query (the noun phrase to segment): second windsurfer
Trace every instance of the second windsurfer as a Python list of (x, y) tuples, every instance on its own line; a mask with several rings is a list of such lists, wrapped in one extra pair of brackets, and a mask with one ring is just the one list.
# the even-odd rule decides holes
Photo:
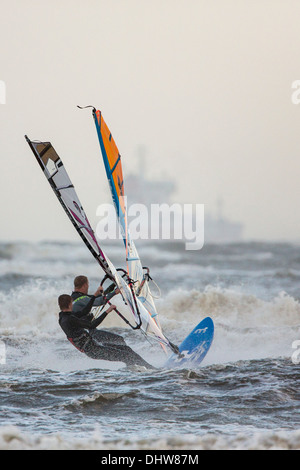
[(75, 312), (71, 309), (73, 308), (72, 297), (66, 294), (61, 295), (58, 299), (58, 303), (61, 310), (59, 314), (59, 323), (67, 338), (79, 351), (94, 359), (118, 362), (122, 362), (129, 366), (142, 366), (148, 369), (154, 368), (129, 347), (121, 336), (109, 332), (104, 330), (98, 330), (96, 329), (110, 312), (116, 308), (112, 305), (98, 318), (93, 320), (89, 314), (92, 308), (95, 298), (101, 293), (101, 288), (98, 288), (94, 296), (90, 296), (90, 300), (83, 310)]

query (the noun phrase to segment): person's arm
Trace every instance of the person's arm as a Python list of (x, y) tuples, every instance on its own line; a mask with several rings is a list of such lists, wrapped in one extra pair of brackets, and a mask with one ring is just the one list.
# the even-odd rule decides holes
[[(94, 329), (101, 324), (109, 313), (116, 308), (113, 304), (110, 307), (97, 318), (93, 320), (91, 320), (88, 318), (78, 317), (77, 314), (72, 314), (71, 313), (70, 318), (74, 326), (81, 327), (81, 328)], [(89, 313), (88, 311), (87, 314)]]
[(92, 324), (94, 320), (92, 320), (86, 317), (78, 317), (76, 313), (69, 315), (69, 319), (71, 320), (72, 324), (74, 327), (85, 328), (90, 329)]
[(109, 313), (116, 308), (115, 305), (111, 305), (110, 307), (97, 318), (91, 322), (91, 327), (89, 328), (94, 329), (98, 327), (104, 320)]
[(106, 301), (106, 297), (105, 297), (101, 294), (95, 298), (93, 306), (94, 305), (95, 307), (102, 306)]
[(103, 295), (103, 287), (100, 295), (96, 296), (96, 298), (93, 305), (96, 306), (100, 306), (108, 302), (109, 301), (116, 295), (120, 292), (118, 288), (116, 289), (112, 292), (105, 295)]
[(88, 296), (86, 296), (90, 298), (89, 299), (88, 303), (80, 310), (72, 313), (78, 318), (81, 318), (88, 315), (91, 311), (92, 308), (95, 304), (95, 299), (102, 293), (103, 289), (100, 285), (94, 294), (94, 295)]
[(114, 291), (110, 293), (105, 296), (105, 300), (108, 301), (110, 300), (116, 295), (120, 292), (119, 289), (118, 289), (114, 290)]

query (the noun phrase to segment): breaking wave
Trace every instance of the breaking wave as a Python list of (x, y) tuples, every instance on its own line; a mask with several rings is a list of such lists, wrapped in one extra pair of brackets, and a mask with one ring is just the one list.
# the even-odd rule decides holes
[(7, 450), (112, 450), (116, 451), (123, 450), (300, 450), (300, 430), (290, 431), (274, 431), (256, 432), (251, 435), (240, 433), (233, 435), (205, 434), (201, 436), (183, 435), (160, 437), (157, 439), (119, 439), (111, 441), (105, 440), (99, 431), (97, 430), (90, 436), (86, 438), (69, 438), (59, 433), (55, 433), (48, 435), (38, 435), (25, 433), (15, 426), (8, 426), (0, 428), (0, 450)]
[[(300, 338), (300, 305), (297, 300), (283, 292), (271, 300), (261, 299), (254, 295), (245, 293), (235, 289), (208, 286), (202, 291), (196, 289), (171, 291), (164, 297), (157, 301), (157, 305), (163, 329), (172, 341), (180, 343), (197, 323), (207, 316), (213, 317), (215, 325), (215, 340), (209, 354), (205, 360), (210, 364), (249, 359), (258, 359), (266, 357), (290, 357), (292, 353), (292, 342)], [(22, 337), (28, 341), (50, 340), (64, 338), (57, 324), (58, 314), (57, 297), (59, 293), (68, 292), (70, 285), (69, 280), (54, 282), (36, 279), (7, 293), (0, 292), (0, 335), (4, 338), (11, 338), (16, 341)], [(122, 328), (125, 333), (129, 329), (113, 312), (103, 324), (104, 328)], [(134, 341), (137, 348), (148, 347), (142, 335), (135, 333)], [(115, 298), (116, 305), (120, 299)]]

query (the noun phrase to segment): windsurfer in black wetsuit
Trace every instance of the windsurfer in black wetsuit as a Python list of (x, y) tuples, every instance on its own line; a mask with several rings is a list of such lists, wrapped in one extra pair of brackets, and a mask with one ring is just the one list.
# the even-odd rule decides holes
[[(86, 308), (90, 303), (91, 297), (88, 293), (89, 289), (89, 281), (87, 277), (83, 275), (80, 275), (74, 278), (74, 289), (71, 295), (73, 303), (72, 311), (75, 313), (80, 312)], [(101, 306), (110, 301), (115, 295), (119, 293), (119, 289), (116, 289), (112, 292), (105, 295), (102, 287), (100, 286), (95, 294), (90, 310), (96, 307)], [(110, 342), (118, 344), (123, 338), (111, 332), (101, 330), (101, 336), (102, 342), (104, 338), (106, 342)], [(90, 318), (93, 318), (92, 312), (91, 314)], [(100, 335), (97, 331), (98, 336)]]
[[(89, 302), (91, 297), (88, 293), (89, 287), (89, 279), (85, 276), (81, 275), (74, 278), (74, 289), (71, 295), (73, 303), (73, 312), (78, 312), (85, 308)], [(97, 295), (93, 297), (95, 298), (93, 302), (92, 307), (97, 307), (103, 305), (112, 299), (115, 295), (119, 293), (119, 289), (116, 289), (112, 292), (104, 296), (103, 288), (100, 286), (97, 291)]]
[(129, 366), (137, 365), (149, 368), (153, 368), (127, 345), (122, 337), (103, 330), (96, 329), (103, 321), (110, 312), (116, 308), (112, 305), (98, 318), (94, 319), (90, 313), (96, 297), (101, 294), (102, 288), (99, 287), (93, 296), (89, 296), (89, 301), (81, 311), (74, 312), (71, 296), (65, 294), (60, 296), (58, 299), (59, 306), (61, 310), (59, 314), (59, 323), (67, 338), (79, 351), (94, 359), (123, 362)]

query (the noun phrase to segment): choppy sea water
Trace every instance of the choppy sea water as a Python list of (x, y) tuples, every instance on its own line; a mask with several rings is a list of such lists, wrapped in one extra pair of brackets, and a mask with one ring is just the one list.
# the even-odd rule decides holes
[[(123, 364), (92, 360), (79, 353), (65, 338), (57, 323), (57, 295), (71, 291), (73, 279), (78, 273), (89, 276), (92, 292), (102, 277), (101, 269), (81, 243), (0, 243), (0, 340), (6, 351), (5, 363), (0, 363), (0, 449), (300, 449), (300, 364), (300, 246), (286, 243), (246, 243), (222, 245), (208, 245), (199, 251), (186, 251), (182, 244), (164, 243), (138, 246), (143, 263), (151, 267), (151, 274), (161, 289), (161, 296), (156, 301), (163, 330), (172, 341), (179, 344), (201, 319), (211, 315), (215, 324), (215, 337), (212, 347), (199, 369), (163, 370), (166, 357), (159, 345), (149, 343), (139, 332), (130, 330), (112, 312), (102, 326), (123, 335), (130, 346), (159, 369), (148, 371), (127, 369)], [(122, 244), (106, 246), (106, 252), (117, 267), (125, 266)], [(153, 295), (159, 297), (157, 290), (153, 285)]]

